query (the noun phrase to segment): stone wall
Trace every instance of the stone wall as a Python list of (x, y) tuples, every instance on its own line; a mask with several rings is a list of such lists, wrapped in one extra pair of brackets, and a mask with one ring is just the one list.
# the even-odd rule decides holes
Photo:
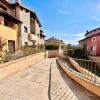
[(50, 58), (58, 57), (59, 55), (59, 50), (48, 50), (46, 53), (47, 57)]
[(30, 67), (36, 63), (44, 59), (45, 59), (45, 53), (43, 52), (36, 54), (26, 57), (15, 60), (10, 62), (6, 63), (0, 65), (0, 80), (10, 76), (11, 75), (16, 73), (20, 71), (25, 69), (26, 68)]
[[(28, 39), (28, 35), (31, 31), (29, 30), (31, 29), (30, 22), (30, 12), (27, 12), (24, 8), (23, 10), (21, 9), (17, 12), (19, 12), (19, 18), (23, 23), (21, 25), (21, 29), (22, 41), (22, 45), (25, 45), (25, 42), (28, 42), (29, 45), (33, 45), (32, 44)], [(27, 29), (27, 34), (25, 31), (24, 27), (28, 28)]]

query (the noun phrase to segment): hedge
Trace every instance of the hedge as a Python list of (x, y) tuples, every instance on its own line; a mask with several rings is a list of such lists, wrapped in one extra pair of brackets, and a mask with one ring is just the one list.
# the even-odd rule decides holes
[(46, 50), (58, 50), (59, 48), (59, 46), (53, 45), (46, 45)]

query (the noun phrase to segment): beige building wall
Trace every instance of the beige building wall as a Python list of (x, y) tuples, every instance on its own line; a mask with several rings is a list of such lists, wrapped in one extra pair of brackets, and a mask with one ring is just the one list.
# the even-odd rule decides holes
[(39, 44), (42, 45), (43, 44), (44, 46), (45, 42), (45, 39), (39, 39)]
[[(8, 50), (8, 40), (12, 40), (15, 41), (15, 50), (19, 49), (18, 48), (17, 34), (17, 29), (14, 29), (11, 28), (3, 25), (0, 25), (0, 37), (2, 37), (2, 39), (6, 41), (7, 45), (2, 49), (4, 50)], [(17, 28), (17, 25), (15, 23), (16, 28)]]
[[(19, 7), (16, 8), (17, 16), (16, 14), (17, 18), (20, 18), (18, 19), (22, 21), (22, 22), (20, 30), (21, 30), (22, 44), (22, 46), (25, 45), (25, 42), (28, 42), (28, 45), (32, 45), (32, 41), (29, 41), (28, 36), (31, 31), (30, 21), (31, 23), (30, 18), (30, 12), (25, 10), (26, 9), (22, 9)], [(28, 28), (27, 29), (27, 34), (25, 31), (24, 27)]]
[(59, 55), (59, 50), (47, 50), (46, 54), (47, 58), (52, 58), (60, 56)]
[(35, 18), (35, 30), (37, 37), (38, 35), (38, 41), (34, 44), (38, 45), (39, 44), (40, 46), (40, 40), (41, 42), (40, 35), (40, 28), (39, 24)]
[(31, 26), (30, 24), (31, 28), (31, 33), (32, 33), (36, 34), (35, 27), (35, 22), (32, 18), (30, 22)]
[[(25, 42), (28, 42), (28, 45), (33, 45), (33, 42), (35, 41), (30, 41), (28, 37), (28, 36), (30, 33), (35, 34), (38, 38), (38, 40), (36, 39), (35, 45), (38, 45), (40, 42), (40, 28), (39, 24), (36, 19), (34, 20), (31, 19), (31, 17), (30, 12), (25, 10), (26, 9), (21, 10), (18, 6), (16, 9), (17, 10), (15, 11), (20, 13), (17, 13), (17, 17), (23, 22), (21, 26), (21, 30), (22, 40), (22, 45), (25, 45)], [(29, 32), (25, 33), (24, 28), (24, 26), (27, 27), (27, 31)], [(43, 42), (43, 41), (42, 40), (42, 42)]]
[[(30, 32), (30, 12), (26, 12), (23, 8), (23, 10), (20, 10), (20, 20), (23, 22), (21, 26), (21, 30), (22, 40), (22, 45), (24, 45), (26, 41), (27, 42), (29, 43), (28, 39), (28, 35)], [(27, 33), (25, 32), (24, 27), (27, 27)]]
[(38, 23), (36, 19), (35, 20), (35, 25), (36, 31), (35, 31), (37, 35), (39, 34), (40, 36), (40, 28)]

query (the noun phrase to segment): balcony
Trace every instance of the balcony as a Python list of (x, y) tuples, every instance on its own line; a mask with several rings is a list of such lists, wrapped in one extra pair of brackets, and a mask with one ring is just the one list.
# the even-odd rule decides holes
[(40, 40), (39, 39), (38, 36), (31, 33), (28, 35), (29, 40), (32, 41), (36, 42)]

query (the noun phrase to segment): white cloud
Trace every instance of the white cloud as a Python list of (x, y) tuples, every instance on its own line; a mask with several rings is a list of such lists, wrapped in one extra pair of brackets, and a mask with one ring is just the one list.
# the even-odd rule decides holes
[(77, 41), (73, 40), (65, 40), (64, 43), (67, 44), (78, 45), (78, 41), (76, 40)]
[(72, 36), (79, 37), (84, 37), (84, 34), (86, 33), (77, 33), (79, 34), (75, 34)]
[(56, 38), (64, 41), (64, 43), (69, 44), (69, 43), (73, 45), (78, 45), (78, 41), (84, 38), (84, 36), (85, 32), (73, 34), (72, 33), (68, 33), (60, 32), (62, 33), (58, 32), (53, 32), (49, 30), (50, 31), (45, 31), (46, 35), (47, 33), (47, 38), (54, 37)]
[(62, 9), (58, 9), (57, 12), (62, 15), (68, 15), (70, 12), (66, 10)]
[(86, 37), (83, 35), (86, 33), (79, 33), (78, 34), (74, 34), (74, 35), (72, 34), (69, 36), (73, 38), (71, 39), (67, 39), (66, 37), (65, 43), (67, 44), (71, 43), (70, 44), (74, 45), (78, 45), (79, 44), (78, 41)]

